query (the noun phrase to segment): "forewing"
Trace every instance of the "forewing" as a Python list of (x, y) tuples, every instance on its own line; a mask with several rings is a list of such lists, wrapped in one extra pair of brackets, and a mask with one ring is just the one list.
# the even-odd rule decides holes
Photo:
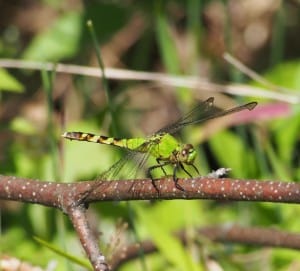
[(184, 116), (180, 118), (176, 121), (175, 122), (164, 127), (157, 132), (158, 133), (168, 132), (169, 133), (174, 133), (183, 127), (184, 122), (185, 123), (192, 123), (195, 118), (199, 117), (201, 118), (198, 113), (205, 114), (205, 112), (210, 112), (210, 111), (213, 107), (214, 99), (215, 98), (211, 97), (204, 101), (199, 104), (188, 113)]
[(167, 132), (172, 134), (176, 132), (186, 125), (194, 124), (202, 122), (227, 115), (238, 112), (244, 110), (252, 110), (257, 104), (257, 102), (252, 102), (239, 106), (226, 110), (220, 109), (214, 106), (214, 98), (210, 97), (205, 101), (201, 103), (189, 112), (189, 113), (172, 124), (163, 128), (158, 132)]

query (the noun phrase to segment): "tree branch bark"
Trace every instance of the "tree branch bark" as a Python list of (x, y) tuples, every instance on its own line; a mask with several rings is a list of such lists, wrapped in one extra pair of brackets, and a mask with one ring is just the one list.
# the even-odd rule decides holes
[[(300, 203), (300, 183), (273, 181), (243, 180), (237, 179), (203, 177), (192, 179), (178, 179), (179, 183), (184, 189), (184, 191), (177, 189), (172, 178), (168, 178), (160, 179), (155, 181), (156, 186), (159, 190), (159, 194), (150, 179), (134, 180), (102, 181), (104, 180), (77, 182), (79, 183), (64, 183), (46, 182), (35, 180), (10, 176), (4, 176), (0, 175), (0, 199), (11, 200), (23, 202), (34, 203), (57, 208), (69, 216), (78, 235), (82, 245), (86, 252), (95, 270), (100, 271), (107, 271), (109, 268), (104, 256), (99, 249), (98, 244), (98, 240), (92, 234), (85, 214), (85, 210), (89, 203), (103, 201), (117, 201), (167, 199), (201, 199), (237, 201), (258, 201), (292, 203)], [(248, 244), (258, 244), (261, 239), (261, 245), (279, 245), (286, 244), (286, 246), (298, 248), (300, 236), (291, 235), (289, 238), (289, 233), (274, 232), (274, 230), (268, 230), (264, 231), (255, 229), (243, 231), (243, 228), (225, 229), (224, 235), (224, 228), (211, 229), (204, 234), (215, 240), (225, 242), (229, 241), (236, 242), (242, 242)], [(289, 241), (285, 244), (282, 240)]]

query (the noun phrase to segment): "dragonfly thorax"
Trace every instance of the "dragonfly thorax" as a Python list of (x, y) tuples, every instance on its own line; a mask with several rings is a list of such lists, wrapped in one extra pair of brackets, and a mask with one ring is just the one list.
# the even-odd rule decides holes
[(184, 144), (180, 145), (176, 152), (174, 154), (173, 160), (175, 157), (176, 162), (178, 162), (191, 165), (193, 164), (196, 157), (196, 152), (192, 144)]

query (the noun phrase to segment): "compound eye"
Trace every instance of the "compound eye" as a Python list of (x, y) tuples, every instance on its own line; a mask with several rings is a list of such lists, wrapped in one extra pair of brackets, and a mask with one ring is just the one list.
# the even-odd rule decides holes
[[(185, 149), (183, 149), (181, 153), (183, 157), (187, 156), (187, 150)], [(189, 150), (189, 152), (190, 152), (190, 151)]]
[(192, 145), (190, 144), (186, 144), (182, 150), (181, 153), (182, 158), (187, 159), (190, 155), (194, 153), (194, 149)]
[(185, 149), (188, 153), (192, 153), (194, 150), (193, 146), (191, 144), (187, 144), (185, 148)]

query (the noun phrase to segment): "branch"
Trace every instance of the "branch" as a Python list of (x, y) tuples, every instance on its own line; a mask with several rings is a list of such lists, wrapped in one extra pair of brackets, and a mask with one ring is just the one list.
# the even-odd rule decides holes
[(220, 178), (202, 177), (190, 179), (179, 179), (178, 183), (183, 187), (185, 191), (177, 189), (172, 178), (156, 179), (155, 184), (159, 190), (158, 194), (150, 179), (107, 181), (100, 180), (94, 181), (86, 181), (75, 183), (63, 183), (47, 182), (17, 177), (0, 175), (0, 199), (12, 200), (24, 202), (36, 203), (61, 209), (63, 212), (67, 213), (66, 209), (70, 206), (100, 201), (116, 201), (166, 199), (206, 199), (238, 201), (264, 201), (269, 202), (300, 203), (300, 184), (291, 182), (273, 181), (244, 180), (240, 179)]
[(90, 192), (91, 186), (89, 182), (76, 183), (72, 184), (48, 182), (44, 182), (40, 181), (14, 177), (10, 176), (0, 176), (0, 199), (12, 200), (24, 202), (35, 203), (51, 207), (58, 208), (68, 215), (74, 227), (78, 234), (81, 243), (91, 263), (96, 271), (108, 271), (109, 269), (104, 256), (99, 249), (97, 238), (94, 238), (90, 229), (86, 216), (86, 205), (84, 201), (85, 196)]
[[(300, 249), (300, 234), (288, 233), (274, 229), (268, 229), (256, 227), (248, 228), (235, 225), (226, 225), (224, 226), (218, 226), (201, 228), (197, 229), (197, 233), (212, 241), (224, 243), (235, 243), (252, 245), (257, 246), (265, 246), (286, 248), (295, 249)], [(132, 244), (122, 248), (114, 254), (110, 263), (111, 270), (116, 270), (123, 264), (131, 260), (139, 257), (141, 249), (146, 254), (155, 253), (158, 249), (155, 244), (150, 239), (137, 244)], [(186, 231), (179, 231), (173, 235), (180, 240), (185, 245), (192, 240), (186, 235)]]
[(99, 248), (98, 243), (94, 241), (98, 239), (93, 236), (93, 235), (88, 223), (86, 216), (86, 208), (83, 208), (83, 205), (79, 205), (81, 206), (71, 208), (68, 213), (69, 216), (72, 222), (74, 227), (78, 234), (80, 241), (88, 256), (91, 263), (96, 271), (108, 271), (109, 269), (105, 257), (101, 252)]
[(300, 183), (273, 181), (243, 180), (239, 179), (202, 177), (192, 179), (179, 179), (179, 184), (183, 187), (185, 191), (181, 191), (175, 187), (174, 182), (172, 178), (167, 178), (156, 180), (155, 183), (159, 191), (158, 194), (150, 179), (137, 180), (105, 181), (96, 181), (92, 184), (93, 188), (85, 199), (87, 203), (96, 201), (135, 200), (169, 199), (206, 199), (238, 201), (260, 201), (273, 202), (296, 203), (300, 202)]
[[(0, 175), (0, 199), (12, 200), (24, 202), (35, 203), (59, 209), (69, 216), (79, 236), (81, 243), (96, 271), (104, 271), (108, 270), (108, 266), (103, 255), (98, 248), (98, 240), (92, 236), (85, 214), (85, 208), (89, 203), (98, 201), (135, 200), (172, 199), (206, 199), (240, 201), (260, 201), (275, 202), (296, 203), (300, 203), (300, 183), (273, 181), (241, 180), (237, 179), (221, 178), (203, 177), (192, 179), (179, 179), (178, 181), (185, 191), (178, 190), (175, 186), (172, 178), (167, 178), (155, 180), (156, 187), (159, 189), (159, 194), (150, 179), (134, 180), (106, 181), (101, 180), (97, 181), (89, 181), (74, 183), (62, 183), (46, 182), (10, 176), (4, 176)], [(246, 238), (245, 233), (240, 233), (239, 238)], [(224, 240), (228, 240), (228, 234)]]

